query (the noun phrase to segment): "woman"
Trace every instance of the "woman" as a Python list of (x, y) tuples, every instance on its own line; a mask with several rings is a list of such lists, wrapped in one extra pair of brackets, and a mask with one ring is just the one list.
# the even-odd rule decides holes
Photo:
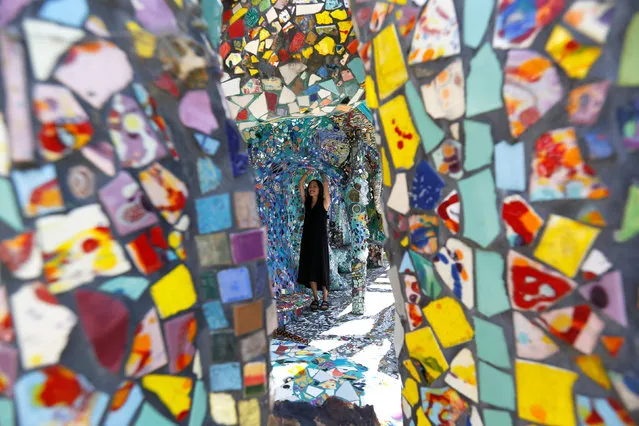
[[(298, 184), (299, 192), (305, 207), (305, 215), (303, 227), (298, 274), (297, 282), (313, 290), (314, 299), (310, 306), (313, 311), (318, 309), (325, 310), (329, 308), (328, 298), (329, 276), (329, 262), (327, 220), (330, 198), (327, 176), (321, 174), (326, 186), (319, 180), (312, 180), (305, 190), (305, 182), (311, 172), (310, 170), (303, 175)], [(318, 299), (318, 287), (323, 293), (323, 300), (320, 306)]]

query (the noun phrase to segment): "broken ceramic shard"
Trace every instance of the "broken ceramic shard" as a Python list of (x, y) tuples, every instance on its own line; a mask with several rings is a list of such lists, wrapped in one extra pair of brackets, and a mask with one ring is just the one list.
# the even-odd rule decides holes
[(115, 276), (127, 272), (131, 267), (120, 244), (114, 239), (109, 229), (109, 221), (97, 203), (72, 210), (69, 214), (54, 215), (39, 219), (36, 223), (38, 241), (41, 247), (45, 261), (44, 267), (45, 275), (51, 292), (58, 293), (73, 289), (92, 280), (98, 276)]
[(474, 307), (474, 285), (473, 262), (473, 253), (470, 247), (461, 241), (456, 239), (451, 238), (446, 242), (446, 246), (440, 249), (434, 261), (435, 268), (444, 283), (452, 290), (456, 297), (462, 301), (466, 307), (470, 308)]
[(87, 42), (73, 46), (67, 53), (66, 58), (54, 73), (55, 78), (75, 92), (82, 99), (96, 109), (100, 109), (109, 98), (129, 84), (133, 77), (133, 71), (125, 53), (114, 43), (105, 40), (87, 41)]
[(62, 353), (67, 345), (70, 333), (77, 321), (77, 316), (68, 308), (60, 303), (47, 289), (42, 283), (32, 283), (23, 286), (11, 296), (12, 315), (18, 342), (20, 346), (20, 355), (23, 368), (28, 369), (55, 364), (59, 361)]
[[(511, 133), (514, 138), (521, 135), (530, 127), (540, 120), (563, 96), (563, 91), (557, 70), (549, 60), (532, 50), (512, 50), (508, 54), (504, 71), (505, 79), (503, 90), (504, 101), (509, 120)], [(534, 96), (533, 93), (546, 93), (543, 97)]]
[(530, 259), (514, 251), (509, 251), (508, 256), (508, 288), (511, 304), (514, 309), (525, 311), (533, 311), (537, 312), (545, 310), (564, 297), (571, 293), (576, 286), (574, 282)]

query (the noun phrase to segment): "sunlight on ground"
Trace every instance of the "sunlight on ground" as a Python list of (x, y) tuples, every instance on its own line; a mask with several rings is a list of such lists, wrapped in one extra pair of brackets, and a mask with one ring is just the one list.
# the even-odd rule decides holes
[(321, 333), (321, 335), (336, 336), (359, 336), (364, 335), (370, 332), (374, 324), (374, 320), (371, 318), (364, 318), (366, 319), (361, 319), (349, 321), (332, 328)]
[[(367, 317), (374, 316), (394, 303), (394, 299), (391, 293), (371, 292), (367, 292), (365, 296), (365, 309), (364, 316)], [(338, 319), (339, 318), (352, 312), (352, 306), (350, 303), (344, 310), (337, 315)]]
[(367, 346), (356, 354), (348, 359), (352, 361), (368, 367), (368, 371), (364, 373), (365, 380), (367, 384), (365, 393), (362, 397), (362, 405), (370, 405), (374, 406), (377, 417), (382, 424), (401, 424), (402, 420), (401, 402), (400, 398), (401, 392), (401, 381), (378, 371), (378, 367), (381, 360), (391, 347), (391, 341), (384, 339), (381, 345), (375, 343)]
[(346, 341), (336, 340), (312, 340), (309, 345), (319, 349), (323, 351), (328, 352), (337, 348), (347, 343)]

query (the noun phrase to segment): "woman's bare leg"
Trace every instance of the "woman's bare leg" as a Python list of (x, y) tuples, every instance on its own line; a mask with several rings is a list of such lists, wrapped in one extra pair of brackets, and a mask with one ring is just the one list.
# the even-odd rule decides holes
[(310, 285), (313, 292), (314, 300), (318, 300), (318, 294), (317, 283), (315, 282), (310, 282)]
[(326, 287), (323, 287), (323, 301), (327, 301), (328, 297), (328, 291)]

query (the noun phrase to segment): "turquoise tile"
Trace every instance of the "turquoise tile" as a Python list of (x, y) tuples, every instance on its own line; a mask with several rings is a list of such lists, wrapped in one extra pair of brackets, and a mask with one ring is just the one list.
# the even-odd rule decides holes
[(154, 408), (148, 403), (145, 403), (142, 409), (138, 418), (135, 423), (135, 426), (174, 426), (175, 424), (162, 415)]
[(513, 426), (511, 414), (507, 412), (499, 410), (488, 409), (484, 409), (483, 412), (484, 424), (487, 426)]
[(405, 93), (409, 107), (413, 116), (413, 122), (417, 127), (421, 140), (423, 146), (426, 152), (430, 152), (438, 146), (444, 137), (444, 133), (439, 127), (428, 115), (425, 111), (422, 99), (414, 85), (409, 81), (405, 87)]
[(464, 127), (465, 139), (464, 170), (469, 171), (476, 170), (484, 166), (491, 164), (493, 153), (493, 139), (491, 133), (491, 129), (490, 125), (479, 122), (468, 120), (464, 120)]
[(479, 397), (480, 401), (497, 407), (511, 410), (515, 410), (515, 392), (514, 381), (512, 376), (480, 360), (478, 369)]
[(500, 231), (500, 220), (499, 213), (497, 209), (497, 198), (493, 178), (490, 170), (486, 169), (466, 179), (460, 180), (459, 185), (459, 193), (461, 200), (463, 216), (463, 236), (474, 241), (482, 247), (486, 247), (491, 244), (498, 235)]
[(486, 31), (492, 12), (494, 8), (495, 0), (473, 0), (464, 2), (463, 15), (463, 34), (464, 44), (470, 47), (475, 48), (479, 45)]
[(207, 393), (204, 386), (203, 382), (200, 380), (196, 381), (194, 393), (188, 426), (199, 426), (204, 424), (204, 420), (206, 415), (207, 407)]
[(475, 339), (477, 347), (477, 353), (479, 358), (501, 368), (511, 368), (511, 364), (510, 357), (503, 329), (499, 326), (475, 316), (473, 317), (475, 329)]
[(489, 317), (506, 311), (510, 309), (509, 299), (507, 293), (504, 277), (505, 265), (502, 255), (498, 253), (477, 249), (475, 252), (475, 282), (477, 298), (477, 310), (484, 315)]
[[(497, 57), (493, 49), (491, 48), (490, 43), (486, 43), (476, 54), (470, 63), (470, 71), (466, 81), (467, 94), (466, 105), (466, 115), (470, 117), (488, 112), (503, 107), (502, 97), (503, 73)], [(481, 3), (481, 0), (474, 0), (473, 2)]]

